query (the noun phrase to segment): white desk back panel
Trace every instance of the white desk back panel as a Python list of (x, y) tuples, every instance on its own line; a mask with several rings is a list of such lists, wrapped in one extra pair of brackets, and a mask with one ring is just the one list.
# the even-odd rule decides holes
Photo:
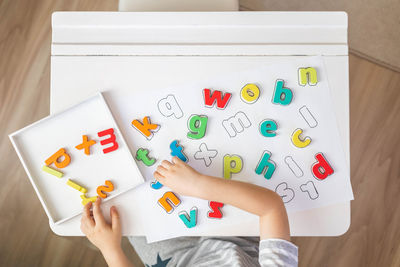
[[(115, 106), (118, 101), (113, 98), (113, 91), (118, 96), (124, 90), (152, 90), (182, 84), (196, 80), (257, 67), (296, 57), (321, 55), (324, 59), (346, 158), (350, 163), (349, 144), (349, 97), (348, 74), (347, 17), (344, 12), (253, 12), (173, 13), (62, 12), (53, 13), (53, 31), (51, 65), (51, 113), (59, 111), (93, 94), (99, 90), (106, 91), (106, 97), (112, 111), (117, 110)], [(291, 234), (297, 236), (333, 236), (345, 233), (350, 225), (350, 202), (289, 214)], [(149, 197), (144, 189), (144, 185), (104, 204), (104, 212), (112, 205), (117, 205), (121, 211), (124, 235), (146, 235), (153, 230), (144, 216), (156, 203), (143, 204)], [(205, 231), (193, 231), (192, 235), (258, 235), (258, 219), (254, 216), (248, 216), (249, 220), (238, 225), (224, 220), (214, 223)], [(79, 218), (74, 218), (60, 225), (51, 225), (54, 232), (61, 235), (81, 235), (79, 228)], [(120, 85), (121, 76), (134, 80), (131, 87), (127, 88)], [(114, 114), (116, 118), (118, 123), (118, 114)]]

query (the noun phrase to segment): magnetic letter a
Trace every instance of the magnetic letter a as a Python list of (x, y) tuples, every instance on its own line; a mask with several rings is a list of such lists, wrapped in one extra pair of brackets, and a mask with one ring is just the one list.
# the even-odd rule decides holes
[[(69, 165), (69, 164), (71, 160), (70, 156), (67, 154), (64, 148), (61, 148), (54, 154), (46, 160), (45, 159), (45, 164), (48, 166), (54, 163), (54, 165), (58, 168), (64, 168)], [(59, 160), (62, 159), (63, 157), (63, 160)]]

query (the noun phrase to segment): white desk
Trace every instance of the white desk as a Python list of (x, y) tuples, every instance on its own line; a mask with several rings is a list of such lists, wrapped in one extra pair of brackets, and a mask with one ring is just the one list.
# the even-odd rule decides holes
[[(117, 69), (136, 76), (136, 81), (131, 90), (151, 90), (189, 81), (254, 67), (295, 56), (322, 55), (325, 62), (338, 120), (340, 132), (347, 160), (350, 162), (349, 145), (349, 94), (347, 28), (347, 14), (339, 12), (236, 12), (214, 13), (165, 13), (63, 12), (53, 14), (53, 32), (51, 66), (51, 113), (57, 112), (87, 97), (101, 89), (118, 90), (112, 79), (112, 74)], [(289, 214), (292, 236), (336, 236), (346, 232), (350, 224), (350, 202)], [(118, 206), (121, 212), (124, 235), (146, 235), (145, 218), (140, 215), (146, 213), (146, 209), (155, 207), (143, 205), (147, 197), (142, 186), (105, 203), (103, 208), (107, 211), (111, 204)], [(249, 216), (248, 222), (222, 230), (227, 222), (222, 221), (214, 224), (205, 232), (196, 231), (194, 235), (258, 235), (258, 222), (256, 216)], [(50, 225), (55, 233), (61, 235), (82, 235), (79, 228), (80, 216), (59, 225)]]

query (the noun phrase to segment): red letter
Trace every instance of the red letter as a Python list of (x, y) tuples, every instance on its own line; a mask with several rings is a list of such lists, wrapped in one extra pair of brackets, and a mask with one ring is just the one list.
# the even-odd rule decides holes
[(208, 107), (213, 107), (216, 100), (217, 104), (217, 108), (221, 109), (225, 109), (227, 104), (229, 101), (231, 97), (231, 93), (224, 93), (222, 98), (222, 92), (217, 90), (213, 91), (213, 93), (212, 94), (210, 89), (205, 89), (203, 90), (204, 96), (205, 106)]
[(314, 157), (318, 160), (312, 166), (312, 172), (315, 177), (320, 180), (324, 180), (328, 176), (334, 173), (333, 169), (332, 168), (324, 157), (322, 153), (317, 153)]
[(103, 153), (105, 154), (113, 151), (117, 149), (118, 149), (118, 143), (115, 141), (116, 137), (114, 134), (114, 132), (113, 128), (111, 128), (100, 132), (98, 132), (98, 136), (101, 137), (108, 135), (110, 135), (110, 137), (101, 141), (100, 140), (100, 144), (104, 146), (105, 145), (112, 143), (113, 145), (107, 148), (103, 149)]
[(209, 211), (207, 216), (210, 218), (222, 218), (223, 216), (222, 212), (221, 212), (220, 208), (221, 208), (225, 205), (222, 203), (213, 201), (209, 201), (209, 205), (211, 209), (211, 211)]

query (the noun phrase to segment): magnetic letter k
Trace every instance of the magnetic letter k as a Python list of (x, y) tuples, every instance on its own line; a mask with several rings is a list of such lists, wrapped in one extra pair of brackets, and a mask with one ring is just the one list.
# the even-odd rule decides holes
[(147, 115), (143, 119), (143, 123), (136, 119), (132, 121), (132, 126), (148, 139), (150, 140), (153, 136), (153, 133), (158, 131), (160, 127), (159, 125), (155, 124), (151, 124), (150, 119)]

